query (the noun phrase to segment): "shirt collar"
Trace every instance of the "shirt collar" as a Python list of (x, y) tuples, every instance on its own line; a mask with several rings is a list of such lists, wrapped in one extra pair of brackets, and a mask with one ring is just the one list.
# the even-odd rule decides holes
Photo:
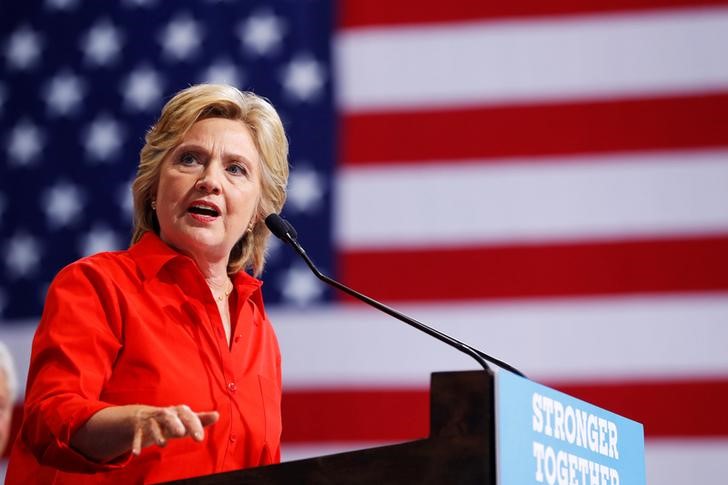
[(252, 276), (246, 272), (242, 270), (231, 276), (232, 281), (236, 290), (237, 291), (247, 295), (251, 294), (262, 286), (263, 282), (260, 280)]
[(154, 277), (158, 274), (162, 267), (172, 260), (179, 258), (188, 258), (170, 247), (165, 243), (154, 232), (148, 231), (142, 235), (141, 239), (130, 248), (129, 253), (137, 263), (146, 280)]
[[(180, 253), (170, 247), (153, 232), (147, 231), (142, 236), (140, 240), (130, 248), (129, 252), (139, 266), (146, 280), (155, 277), (164, 266), (173, 260), (182, 258), (194, 264), (191, 258)], [(243, 293), (246, 297), (262, 286), (262, 281), (248, 274), (244, 271), (239, 271), (232, 277), (232, 281), (237, 291)]]

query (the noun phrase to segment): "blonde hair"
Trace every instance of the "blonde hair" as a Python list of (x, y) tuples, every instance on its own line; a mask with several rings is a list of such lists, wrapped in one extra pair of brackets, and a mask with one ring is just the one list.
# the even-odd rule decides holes
[(227, 270), (231, 274), (243, 269), (250, 269), (256, 277), (263, 271), (267, 240), (270, 234), (263, 221), (268, 214), (280, 211), (285, 201), (288, 176), (288, 143), (281, 120), (274, 108), (267, 100), (251, 92), (244, 92), (227, 85), (201, 84), (192, 86), (177, 93), (164, 107), (158, 122), (146, 133), (145, 144), (140, 153), (140, 160), (136, 177), (132, 185), (134, 212), (134, 224), (132, 244), (137, 243), (146, 231), (152, 231), (159, 235), (159, 225), (152, 207), (152, 199), (158, 186), (161, 164), (168, 153), (178, 145), (195, 122), (210, 118), (221, 118), (240, 121), (249, 129), (261, 158), (261, 198), (253, 218), (254, 225), (251, 232), (246, 232), (231, 250)]

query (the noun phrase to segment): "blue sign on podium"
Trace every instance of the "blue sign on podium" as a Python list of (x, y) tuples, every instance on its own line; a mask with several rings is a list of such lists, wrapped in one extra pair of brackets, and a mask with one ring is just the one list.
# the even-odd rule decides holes
[(644, 432), (641, 424), (555, 390), (507, 372), (497, 372), (496, 377), (496, 448), (499, 485), (642, 485), (646, 484), (644, 456)]

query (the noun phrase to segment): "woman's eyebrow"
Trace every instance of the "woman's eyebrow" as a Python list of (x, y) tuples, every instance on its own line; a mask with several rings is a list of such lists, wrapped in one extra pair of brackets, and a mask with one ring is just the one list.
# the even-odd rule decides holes
[[(187, 150), (199, 153), (207, 153), (208, 149), (202, 145), (195, 142), (191, 141), (189, 142), (184, 142), (177, 146), (174, 150), (175, 154), (176, 153), (183, 150)], [(254, 163), (246, 156), (241, 153), (231, 152), (227, 151), (223, 153), (223, 158), (227, 160), (231, 159), (246, 163), (252, 166)]]
[(194, 142), (183, 142), (175, 147), (173, 151), (188, 150), (199, 152), (206, 152), (207, 150), (201, 145)]

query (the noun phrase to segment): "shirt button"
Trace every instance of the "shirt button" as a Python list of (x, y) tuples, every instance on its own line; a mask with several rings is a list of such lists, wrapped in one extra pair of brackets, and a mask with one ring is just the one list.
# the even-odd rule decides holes
[(230, 442), (234, 443), (235, 442), (237, 438), (235, 434), (231, 434), (229, 438)]
[(228, 383), (228, 386), (227, 386), (230, 392), (235, 392), (237, 389), (237, 387), (235, 383), (233, 382)]
[(236, 343), (240, 341), (241, 340), (241, 336), (240, 335), (236, 335), (234, 339), (234, 340)]

